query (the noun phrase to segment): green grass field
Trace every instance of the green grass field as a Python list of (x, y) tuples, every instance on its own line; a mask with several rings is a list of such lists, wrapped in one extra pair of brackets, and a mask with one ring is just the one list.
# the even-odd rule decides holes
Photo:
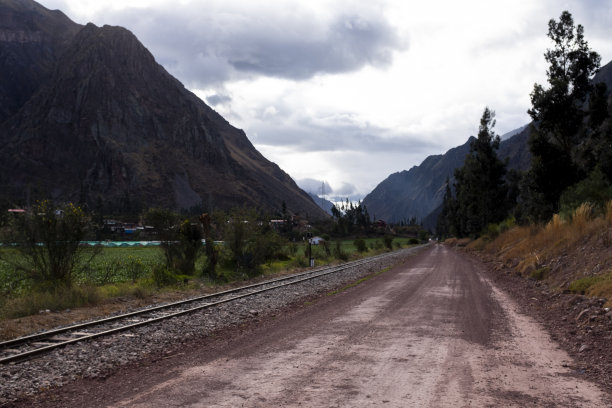
[[(73, 273), (73, 288), (52, 293), (42, 293), (13, 266), (19, 262), (19, 255), (15, 250), (2, 248), (0, 263), (0, 317), (7, 318), (29, 315), (43, 309), (58, 310), (98, 304), (119, 297), (145, 297), (150, 294), (163, 289), (156, 285), (153, 278), (153, 270), (164, 263), (163, 251), (158, 247), (124, 247), (120, 248), (103, 248), (87, 266), (84, 260), (90, 258), (92, 249), (87, 249), (82, 253), (81, 262)], [(375, 255), (387, 250), (381, 238), (369, 238), (365, 240), (367, 248), (365, 252), (359, 253), (352, 240), (333, 241), (328, 243), (327, 248), (323, 245), (312, 245), (312, 255), (317, 266)], [(286, 244), (279, 258), (261, 266), (261, 273), (267, 276), (308, 267), (308, 244), (303, 242)], [(214, 286), (215, 282), (207, 281), (199, 276), (206, 259), (202, 252), (196, 263), (196, 276), (189, 278), (190, 284), (186, 285), (182, 282), (173, 286), (173, 290), (196, 285)], [(220, 262), (217, 268), (226, 281), (244, 280), (246, 276), (238, 275), (229, 267)], [(394, 248), (407, 246), (410, 241), (406, 238), (394, 238)]]

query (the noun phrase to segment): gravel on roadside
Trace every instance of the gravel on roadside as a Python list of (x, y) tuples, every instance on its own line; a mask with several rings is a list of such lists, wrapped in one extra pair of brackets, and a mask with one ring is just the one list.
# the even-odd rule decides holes
[(486, 270), (491, 281), (515, 300), (523, 313), (536, 319), (549, 333), (553, 341), (557, 342), (576, 362), (570, 367), (576, 375), (597, 383), (610, 391), (612, 382), (612, 310), (605, 307), (606, 299), (592, 298), (577, 294), (560, 292), (552, 289), (543, 282), (519, 276), (514, 269), (506, 267), (494, 259), (473, 253), (474, 257), (487, 264)]
[(156, 353), (171, 353), (180, 348), (183, 343), (198, 338), (209, 336), (220, 330), (247, 322), (253, 322), (282, 313), (283, 309), (312, 297), (327, 293), (366, 276), (396, 264), (415, 253), (420, 247), (415, 247), (394, 252), (379, 260), (322, 277), (224, 304), (188, 315), (138, 328), (125, 332), (81, 343), (73, 344), (28, 361), (0, 366), (0, 407), (8, 406), (17, 400), (52, 390), (82, 378), (105, 378), (122, 366)]

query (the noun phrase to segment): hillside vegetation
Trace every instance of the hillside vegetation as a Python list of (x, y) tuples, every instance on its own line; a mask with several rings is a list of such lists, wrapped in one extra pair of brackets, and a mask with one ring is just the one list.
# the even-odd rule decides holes
[[(443, 202), (436, 228), (439, 237), (477, 238), (487, 233), (490, 225), (499, 223), (506, 219), (513, 219), (521, 225), (559, 224), (560, 217), (566, 220), (582, 217), (577, 212), (604, 214), (606, 204), (612, 197), (612, 95), (605, 82), (598, 82), (596, 76), (600, 68), (600, 55), (591, 49), (584, 37), (584, 27), (575, 24), (570, 12), (564, 11), (558, 20), (550, 19), (548, 36), (554, 45), (544, 53), (548, 64), (546, 85), (535, 84), (530, 96), (532, 105), (528, 112), (533, 120), (528, 142), (532, 165), (527, 171), (519, 172), (508, 168), (508, 163), (499, 159), (500, 138), (493, 130), (495, 123), (495, 113), (486, 107), (481, 119), (477, 138), (472, 141), (463, 165), (454, 172), (454, 183), (447, 179)], [(525, 227), (532, 230), (536, 227)]]
[[(466, 248), (478, 250), (500, 261), (500, 267), (511, 268), (519, 275), (526, 278), (541, 281), (550, 287), (554, 292), (568, 292), (607, 299), (607, 307), (612, 306), (612, 201), (608, 201), (604, 214), (595, 217), (591, 204), (584, 204), (577, 208), (570, 218), (566, 219), (556, 214), (548, 223), (540, 225), (514, 226), (496, 236), (496, 231), (493, 227), (489, 233), (468, 244)], [(451, 243), (459, 241), (451, 240)]]

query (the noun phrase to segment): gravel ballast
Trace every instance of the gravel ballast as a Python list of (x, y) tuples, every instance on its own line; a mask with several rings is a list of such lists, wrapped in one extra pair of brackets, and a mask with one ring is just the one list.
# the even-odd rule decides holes
[(421, 247), (417, 247), (394, 252), (383, 258), (364, 265), (356, 266), (339, 272), (220, 305), (194, 313), (90, 341), (69, 345), (28, 361), (0, 366), (0, 407), (6, 406), (17, 400), (64, 385), (81, 378), (98, 378), (107, 376), (120, 367), (155, 353), (170, 352), (179, 348), (181, 344), (187, 341), (208, 336), (220, 330), (247, 322), (251, 322), (278, 314), (291, 305), (336, 289), (342, 286), (401, 262), (404, 258), (413, 254)]

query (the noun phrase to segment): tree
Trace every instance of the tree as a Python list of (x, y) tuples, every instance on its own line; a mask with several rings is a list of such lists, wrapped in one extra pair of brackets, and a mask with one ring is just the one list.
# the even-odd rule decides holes
[(347, 199), (345, 203), (343, 202), (339, 207), (335, 205), (331, 207), (331, 211), (335, 222), (334, 227), (336, 234), (341, 235), (348, 235), (358, 230), (362, 232), (366, 232), (370, 229), (371, 219), (367, 207), (360, 202), (355, 205)]
[(221, 278), (217, 273), (216, 268), (219, 258), (219, 252), (214, 243), (214, 230), (211, 224), (211, 218), (208, 213), (204, 213), (199, 218), (203, 228), (205, 242), (206, 262), (203, 268), (203, 275), (215, 280), (219, 280)]
[(612, 114), (611, 110), (612, 106), (608, 105), (608, 92), (606, 84), (602, 82), (595, 84), (592, 92), (589, 98), (589, 108), (584, 142), (579, 146), (580, 160), (579, 164), (584, 172), (590, 174), (597, 166), (606, 176), (608, 181), (612, 182)]
[(450, 236), (457, 235), (456, 226), (455, 228), (456, 223), (457, 203), (452, 193), (450, 181), (448, 176), (446, 180), (445, 193), (443, 200), (441, 213), (439, 215), (437, 220), (436, 231), (440, 239), (443, 239)]
[[(70, 203), (62, 206), (55, 206), (51, 201), (42, 201), (33, 206), (26, 214), (15, 214), (9, 222), (6, 237), (2, 240), (12, 246), (23, 256), (16, 260), (9, 256), (3, 260), (12, 264), (19, 271), (23, 272), (26, 278), (30, 279), (40, 288), (47, 290), (70, 287), (73, 282), (73, 273), (79, 264), (85, 268), (99, 251), (99, 248), (89, 248), (85, 257), (85, 248), (81, 247), (80, 243), (84, 238), (89, 227), (89, 221), (82, 209)], [(5, 251), (0, 254), (6, 255)]]
[(584, 175), (576, 164), (575, 153), (579, 151), (576, 147), (581, 143), (581, 135), (579, 131), (586, 114), (584, 110), (586, 98), (592, 90), (591, 79), (599, 68), (600, 56), (595, 52), (590, 50), (584, 36), (584, 28), (580, 25), (576, 26), (570, 13), (564, 10), (558, 21), (551, 19), (548, 25), (548, 35), (555, 47), (546, 51), (545, 58), (549, 65), (547, 72), (548, 89), (536, 83), (531, 96), (532, 107), (528, 112), (534, 121), (535, 127), (530, 137), (529, 146), (533, 157), (532, 166), (527, 175), (528, 181), (523, 199), (533, 201), (526, 203), (530, 218), (537, 220), (547, 219), (558, 210), (560, 196), (564, 189), (580, 180)]
[(255, 276), (261, 272), (260, 268), (262, 264), (273, 259), (281, 249), (284, 243), (282, 238), (276, 232), (272, 230), (268, 222), (260, 221), (260, 218), (255, 210), (245, 207), (233, 209), (226, 222), (223, 234), (224, 241), (230, 255), (229, 259), (226, 259), (236, 272), (244, 274), (249, 277)]
[(508, 209), (505, 203), (507, 194), (507, 189), (504, 178), (506, 171), (506, 165), (498, 159), (496, 151), (499, 147), (500, 139), (492, 130), (495, 125), (495, 113), (486, 107), (480, 121), (478, 137), (470, 143), (470, 151), (466, 158), (463, 166), (455, 171), (455, 185), (457, 205), (454, 226), (459, 236), (477, 236), (490, 223), (500, 222), (506, 216)]
[(172, 268), (186, 275), (193, 275), (195, 272), (195, 263), (203, 248), (202, 241), (202, 232), (198, 224), (188, 219), (181, 221), (178, 230), (178, 240), (170, 247), (174, 252)]
[(563, 215), (569, 215), (583, 203), (588, 202), (597, 213), (605, 213), (606, 204), (612, 197), (612, 186), (600, 168), (596, 167), (585, 179), (565, 190), (561, 196), (560, 203), (560, 210)]
[(144, 216), (145, 223), (154, 227), (158, 235), (160, 242), (160, 246), (164, 254), (166, 268), (172, 271), (187, 275), (193, 275), (195, 271), (195, 262), (202, 248), (202, 232), (198, 224), (187, 219), (181, 221), (178, 215), (170, 210), (162, 208), (150, 208)]

